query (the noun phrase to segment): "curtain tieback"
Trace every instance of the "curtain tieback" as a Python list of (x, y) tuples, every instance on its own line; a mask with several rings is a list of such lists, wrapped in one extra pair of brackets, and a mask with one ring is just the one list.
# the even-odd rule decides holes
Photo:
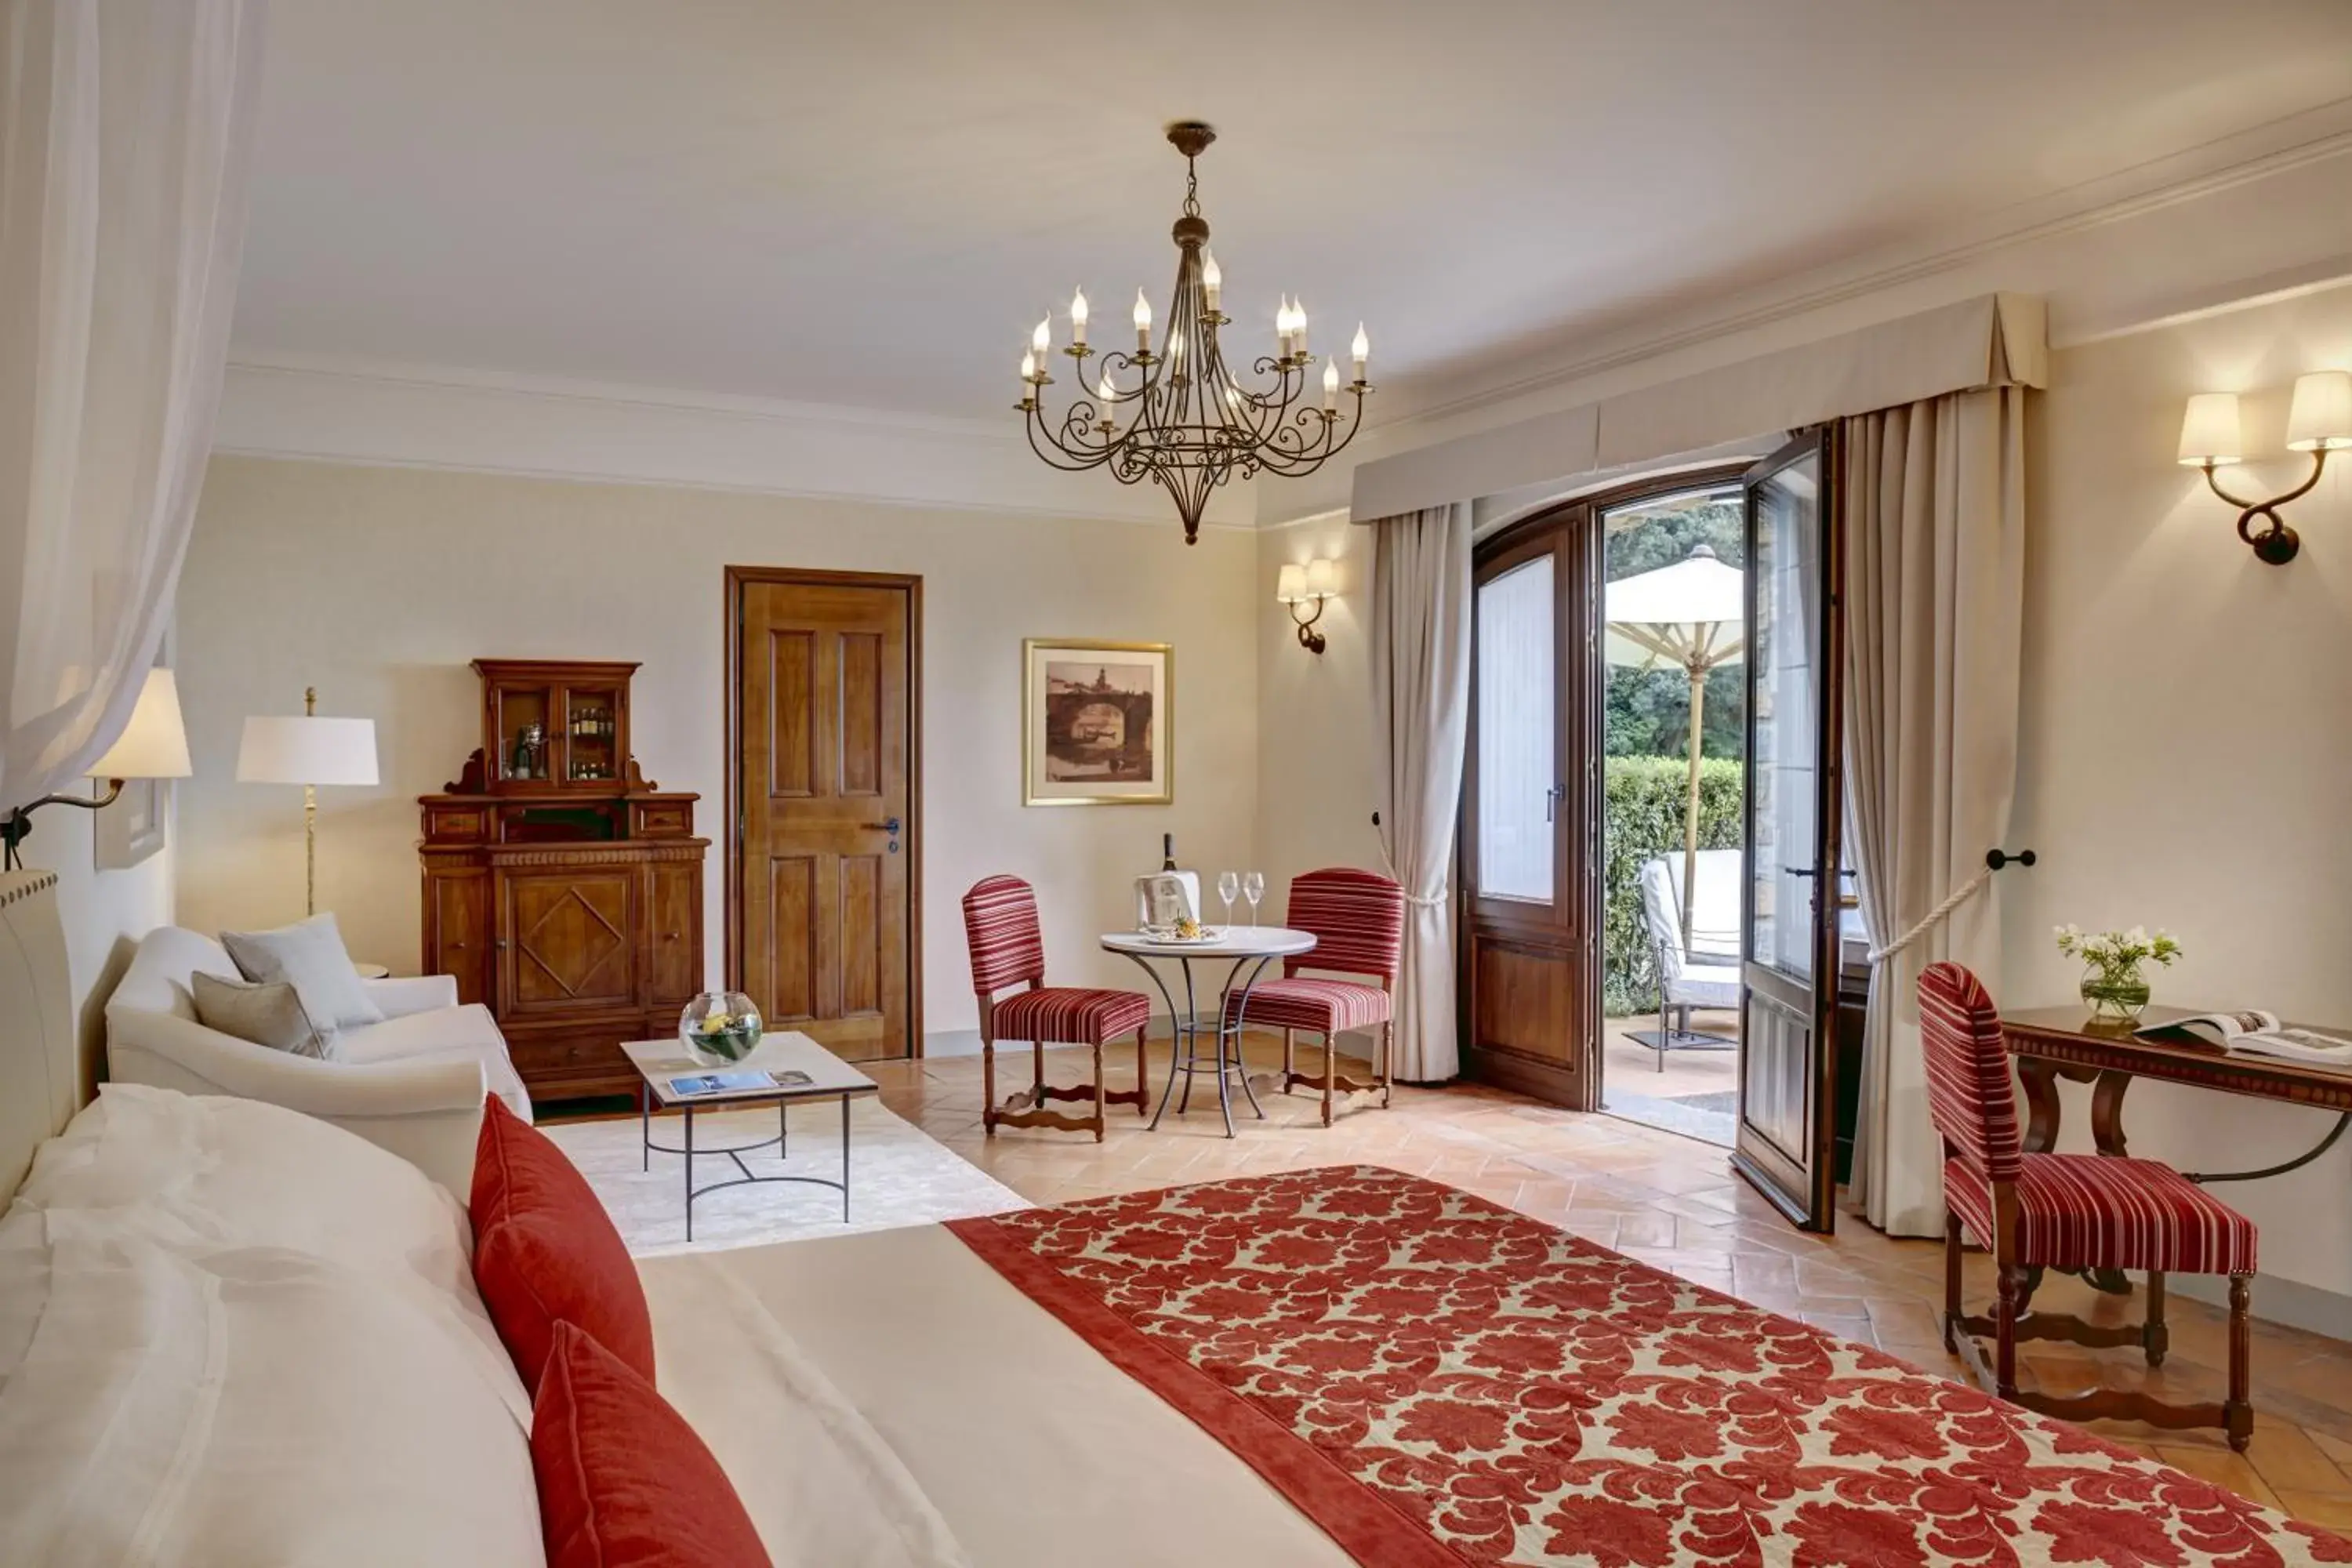
[(1899, 953), (1940, 922), (1962, 903), (1990, 883), (1993, 873), (1990, 866), (1981, 866), (1971, 878), (1939, 903), (1925, 917), (1893, 942), (1869, 952), (1868, 962), (1874, 966)]
[[(1444, 907), (1451, 900), (1447, 884), (1442, 883), (1436, 895), (1427, 897), (1418, 896), (1407, 891), (1403, 896), (1408, 904), (1423, 908)], [(1376, 836), (1383, 868), (1391, 880), (1397, 882), (1402, 891), (1405, 882), (1394, 867), (1384, 836)], [(1376, 813), (1374, 819), (1376, 826), (1379, 819)]]

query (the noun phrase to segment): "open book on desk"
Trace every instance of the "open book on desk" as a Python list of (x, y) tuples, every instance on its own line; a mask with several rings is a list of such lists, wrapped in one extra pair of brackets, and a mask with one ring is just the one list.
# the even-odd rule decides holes
[(2219, 1046), (2229, 1052), (2337, 1067), (2352, 1072), (2352, 1040), (2284, 1025), (2277, 1016), (2263, 1009), (2200, 1013), (2136, 1029), (2138, 1037), (2159, 1039), (2168, 1037), (2185, 1037)]

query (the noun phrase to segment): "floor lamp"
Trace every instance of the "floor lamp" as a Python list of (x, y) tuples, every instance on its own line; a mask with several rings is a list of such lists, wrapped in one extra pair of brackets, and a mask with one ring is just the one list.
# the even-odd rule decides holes
[(300, 716), (252, 716), (245, 720), (236, 773), (239, 782), (303, 784), (306, 851), (306, 917), (315, 913), (317, 785), (373, 785), (379, 783), (373, 724), (370, 719), (317, 717), (315, 687), (305, 691), (305, 713)]

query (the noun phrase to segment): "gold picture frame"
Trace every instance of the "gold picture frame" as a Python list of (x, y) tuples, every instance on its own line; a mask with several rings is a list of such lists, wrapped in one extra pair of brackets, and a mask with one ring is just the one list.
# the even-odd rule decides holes
[(1024, 805), (1168, 805), (1173, 803), (1173, 645), (1063, 638), (1027, 638), (1023, 643)]

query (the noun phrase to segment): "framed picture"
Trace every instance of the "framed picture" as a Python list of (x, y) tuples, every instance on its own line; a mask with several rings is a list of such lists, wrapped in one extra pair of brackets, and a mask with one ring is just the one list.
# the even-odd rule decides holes
[(110, 805), (93, 813), (93, 849), (95, 868), (100, 870), (126, 869), (146, 860), (164, 847), (167, 834), (172, 781), (162, 779), (135, 779), (125, 781), (121, 796)]
[(1167, 804), (1172, 801), (1172, 645), (1029, 638), (1024, 642), (1024, 805)]

